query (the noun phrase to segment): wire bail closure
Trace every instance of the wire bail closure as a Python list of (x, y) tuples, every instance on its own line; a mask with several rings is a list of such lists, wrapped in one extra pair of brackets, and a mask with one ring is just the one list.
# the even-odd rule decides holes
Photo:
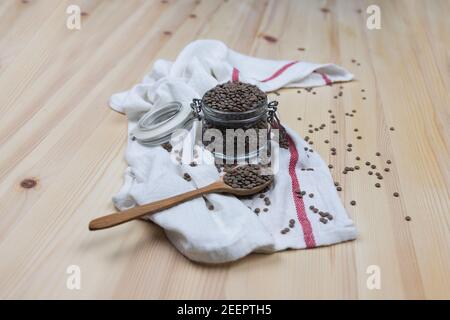
[(268, 117), (267, 119), (269, 123), (272, 123), (274, 119), (275, 116), (276, 118), (276, 114), (278, 103), (278, 101), (271, 101), (268, 105)]
[(196, 118), (199, 120), (203, 119), (202, 118), (201, 112), (202, 110), (202, 100), (200, 99), (194, 98), (192, 103), (190, 105)]

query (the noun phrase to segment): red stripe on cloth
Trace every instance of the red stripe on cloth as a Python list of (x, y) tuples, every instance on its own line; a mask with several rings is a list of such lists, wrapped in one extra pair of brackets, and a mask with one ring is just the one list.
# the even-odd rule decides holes
[(288, 134), (289, 149), (290, 155), (289, 170), (289, 174), (291, 178), (292, 186), (292, 194), (297, 213), (298, 219), (302, 227), (304, 239), (306, 244), (307, 248), (311, 248), (316, 246), (311, 224), (306, 213), (305, 206), (302, 198), (297, 197), (296, 191), (300, 191), (300, 185), (297, 176), (296, 171), (296, 167), (299, 157), (298, 151), (294, 142)]
[(325, 73), (322, 73), (318, 72), (322, 77), (324, 80), (326, 85), (331, 85), (332, 83), (332, 82), (329, 78)]
[(234, 82), (238, 82), (239, 80), (239, 70), (237, 68), (233, 68), (232, 75), (232, 81)]
[(294, 61), (285, 65), (278, 70), (271, 76), (263, 80), (260, 81), (262, 82), (266, 82), (272, 80), (280, 75), (287, 69), (293, 65), (299, 62), (300, 61)]

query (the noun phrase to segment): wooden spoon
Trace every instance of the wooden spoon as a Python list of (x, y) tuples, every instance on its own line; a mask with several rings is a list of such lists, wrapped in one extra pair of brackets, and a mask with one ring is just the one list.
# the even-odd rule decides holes
[(137, 206), (127, 210), (110, 214), (93, 220), (89, 224), (89, 229), (92, 231), (113, 227), (145, 216), (151, 214), (170, 208), (181, 203), (198, 197), (205, 194), (214, 193), (226, 193), (238, 196), (245, 196), (255, 194), (261, 191), (267, 187), (272, 183), (272, 179), (262, 184), (251, 189), (233, 188), (226, 184), (221, 180), (215, 182), (204, 187), (181, 194), (172, 197), (147, 204), (141, 206)]

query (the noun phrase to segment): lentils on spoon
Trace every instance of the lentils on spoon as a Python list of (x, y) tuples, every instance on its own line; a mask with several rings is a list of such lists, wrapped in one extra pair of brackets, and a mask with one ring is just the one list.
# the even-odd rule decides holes
[(250, 189), (255, 188), (264, 184), (272, 180), (273, 176), (271, 175), (264, 175), (261, 173), (262, 169), (261, 165), (248, 164), (248, 165), (239, 166), (229, 171), (224, 175), (223, 179), (224, 183), (231, 187), (235, 189)]

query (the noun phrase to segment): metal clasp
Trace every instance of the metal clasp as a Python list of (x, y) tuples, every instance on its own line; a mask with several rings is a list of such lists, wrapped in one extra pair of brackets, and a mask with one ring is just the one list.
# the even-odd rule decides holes
[(269, 123), (273, 123), (272, 122), (275, 116), (277, 110), (278, 102), (279, 101), (271, 101), (268, 105), (268, 117), (267, 119)]
[(203, 119), (202, 118), (201, 113), (202, 107), (202, 100), (200, 99), (195, 98), (191, 104), (190, 105), (193, 111), (195, 117), (199, 120)]

